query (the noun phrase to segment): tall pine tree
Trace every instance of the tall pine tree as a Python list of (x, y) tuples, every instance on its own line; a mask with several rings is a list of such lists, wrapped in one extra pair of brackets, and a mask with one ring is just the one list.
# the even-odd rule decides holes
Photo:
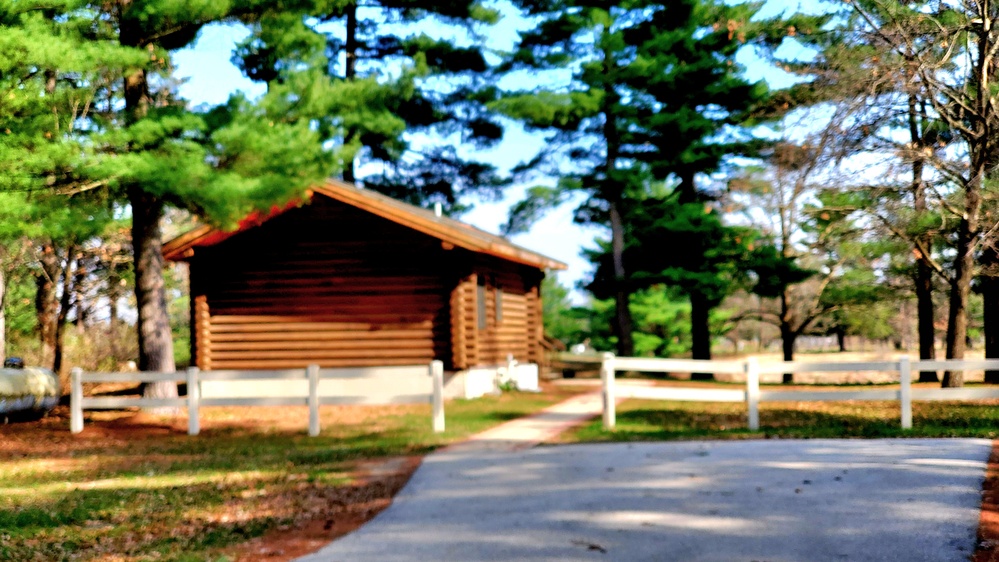
[[(646, 191), (650, 182), (670, 178), (676, 185), (680, 204), (705, 203), (709, 199), (696, 184), (698, 175), (715, 171), (726, 154), (748, 149), (751, 140), (729, 127), (743, 121), (747, 111), (765, 98), (766, 86), (745, 82), (735, 61), (736, 51), (749, 40), (781, 38), (786, 29), (771, 22), (751, 22), (758, 4), (727, 4), (705, 0), (685, 0), (667, 3), (641, 2), (624, 5), (524, 0), (519, 3), (527, 14), (540, 20), (537, 30), (526, 34), (508, 65), (514, 70), (569, 70), (573, 78), (568, 88), (514, 93), (494, 105), (502, 112), (525, 122), (529, 128), (551, 131), (549, 147), (535, 162), (565, 161), (572, 164), (551, 171), (564, 178), (556, 188), (531, 190), (530, 197), (513, 211), (527, 216), (566, 199), (573, 190), (585, 192), (587, 199), (577, 210), (576, 220), (609, 226), (613, 286), (619, 354), (632, 353), (632, 319), (628, 308), (629, 272), (623, 259), (626, 229), (623, 216), (629, 200)], [(714, 300), (693, 284), (687, 287), (693, 310), (695, 358), (710, 358), (708, 312)], [(521, 215), (510, 224), (523, 225), (527, 220)]]
[[(59, 9), (41, 12), (50, 21), (79, 21), (86, 41), (81, 52), (113, 45), (119, 58), (105, 69), (110, 79), (96, 101), (98, 109), (85, 122), (94, 154), (72, 169), (92, 183), (105, 186), (113, 196), (129, 204), (131, 211), (136, 300), (138, 306), (139, 366), (141, 370), (168, 371), (175, 369), (163, 278), (161, 217), (167, 205), (193, 210), (220, 224), (231, 224), (253, 208), (266, 208), (302, 193), (307, 186), (332, 172), (331, 158), (307, 119), (288, 111), (292, 105), (309, 100), (307, 93), (293, 98), (278, 91), (254, 104), (238, 96), (209, 112), (195, 112), (174, 94), (170, 52), (195, 42), (201, 28), (209, 23), (256, 17), (265, 11), (282, 7), (282, 2), (188, 2), (176, 0), (120, 0), (111, 2), (68, 2)], [(170, 384), (147, 385), (147, 396), (176, 394), (176, 387)], [(66, 68), (56, 65), (56, 74)]]
[(315, 70), (299, 77), (293, 89), (314, 88), (323, 93), (316, 97), (319, 128), (322, 137), (341, 146), (342, 179), (352, 182), (362, 178), (365, 186), (417, 204), (436, 202), (455, 207), (463, 194), (483, 189), (491, 196), (503, 184), (493, 166), (471, 158), (470, 149), (490, 147), (502, 137), (502, 128), (482, 103), (495, 95), (481, 43), (485, 41), (482, 31), (499, 18), (496, 12), (473, 0), (459, 0), (447, 2), (414, 2), (403, 4), (380, 2), (319, 2), (304, 6), (299, 14), (287, 12), (270, 14), (252, 23), (252, 35), (242, 43), (234, 59), (249, 78), (270, 83), (294, 80), (287, 75), (304, 65)]

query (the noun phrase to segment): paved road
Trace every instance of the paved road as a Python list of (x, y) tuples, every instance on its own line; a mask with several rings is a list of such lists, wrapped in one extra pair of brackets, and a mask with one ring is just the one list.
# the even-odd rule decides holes
[(451, 450), (429, 456), (392, 506), (367, 525), (301, 561), (477, 560), (756, 561), (964, 561), (974, 549), (982, 480), (991, 442), (973, 439), (921, 440), (793, 440), (570, 445), (514, 451)]

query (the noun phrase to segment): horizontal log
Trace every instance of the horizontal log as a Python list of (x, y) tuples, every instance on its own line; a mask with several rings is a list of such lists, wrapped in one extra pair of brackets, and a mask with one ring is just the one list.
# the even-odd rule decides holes
[(371, 340), (385, 340), (398, 341), (410, 339), (424, 339), (429, 338), (432, 331), (431, 326), (415, 328), (411, 330), (374, 330), (368, 331), (346, 330), (315, 330), (293, 331), (277, 329), (270, 331), (237, 332), (225, 331), (212, 333), (212, 342), (235, 342), (278, 341), (282, 342), (301, 341), (349, 341), (353, 342)]
[(411, 277), (359, 276), (355, 277), (297, 276), (299, 277), (246, 279), (217, 281), (211, 285), (213, 293), (240, 291), (244, 292), (265, 291), (300, 292), (362, 290), (370, 293), (379, 292), (389, 293), (403, 291), (413, 291), (425, 293), (434, 293), (442, 291), (446, 285), (442, 279), (426, 277)]
[(424, 353), (406, 349), (402, 350), (387, 348), (376, 350), (297, 350), (281, 351), (277, 350), (269, 351), (212, 351), (211, 356), (213, 363), (224, 359), (297, 359), (308, 362), (314, 359), (334, 359), (359, 357), (382, 358), (411, 358), (412, 363), (428, 362), (432, 359), (429, 351)]
[[(212, 324), (220, 324), (217, 318), (224, 316), (229, 317), (234, 316), (257, 317), (280, 316), (293, 318), (297, 315), (301, 315), (300, 322), (315, 321), (319, 318), (323, 318), (325, 322), (350, 324), (351, 323), (366, 323), (372, 325), (406, 325), (421, 322), (432, 321), (434, 314), (430, 311), (417, 314), (401, 314), (397, 312), (380, 312), (372, 311), (351, 313), (305, 307), (297, 307), (303, 310), (295, 310), (283, 309), (267, 310), (256, 307), (241, 307), (215, 311), (219, 316), (212, 316)], [(257, 320), (257, 322), (269, 322), (265, 320)]]
[(318, 277), (339, 272), (348, 272), (352, 275), (391, 277), (426, 277), (430, 264), (414, 260), (409, 262), (401, 261), (386, 262), (370, 256), (363, 257), (328, 259), (307, 258), (274, 260), (265, 258), (261, 261), (254, 257), (249, 260), (221, 262), (212, 267), (206, 267), (203, 273), (225, 272), (230, 274), (221, 278), (273, 278)]
[(213, 312), (218, 313), (240, 308), (248, 308), (262, 311), (281, 310), (310, 312), (317, 311), (325, 311), (332, 314), (385, 313), (395, 312), (397, 314), (432, 314), (441, 308), (442, 302), (435, 298), (422, 299), (411, 296), (394, 297), (390, 298), (349, 296), (332, 298), (328, 297), (307, 298), (303, 297), (277, 297), (269, 298), (262, 295), (260, 299), (224, 298), (212, 300), (211, 307)]
[(344, 321), (342, 316), (326, 315), (328, 316), (310, 315), (297, 316), (292, 315), (218, 315), (211, 318), (213, 332), (229, 326), (238, 326), (242, 327), (255, 326), (280, 326), (282, 330), (300, 329), (305, 330), (323, 330), (338, 331), (342, 330), (371, 331), (398, 329), (407, 330), (414, 327), (433, 328), (432, 320), (424, 319), (414, 322), (358, 322)]
[(432, 307), (419, 308), (415, 307), (394, 307), (381, 305), (337, 306), (326, 306), (321, 303), (306, 303), (272, 306), (262, 302), (260, 303), (250, 303), (219, 305), (214, 305), (213, 312), (225, 315), (257, 315), (278, 314), (283, 315), (306, 314), (324, 314), (337, 317), (341, 321), (349, 321), (355, 318), (362, 318), (370, 322), (382, 321), (397, 322), (418, 321), (432, 316), (438, 311)]
[(319, 301), (332, 305), (349, 305), (365, 301), (372, 302), (430, 302), (440, 306), (448, 301), (443, 287), (425, 290), (407, 287), (399, 287), (392, 290), (357, 287), (346, 288), (287, 289), (277, 288), (229, 289), (207, 293), (211, 310), (218, 306), (234, 302), (255, 302), (263, 300), (278, 303), (285, 303), (303, 300), (312, 302)]
[(286, 350), (376, 350), (389, 348), (403, 350), (428, 350), (433, 346), (429, 334), (417, 334), (415, 338), (406, 340), (395, 338), (379, 340), (321, 340), (299, 341), (235, 342), (222, 342), (214, 340), (211, 343), (212, 352), (233, 351)]
[(299, 359), (236, 359), (212, 360), (211, 369), (283, 369), (304, 368), (310, 364), (316, 364), (323, 368), (377, 367), (382, 366), (404, 366), (414, 364), (414, 359), (402, 357), (403, 358), (358, 358), (336, 359), (319, 359), (310, 361)]
[(228, 295), (248, 296), (271, 295), (310, 297), (315, 296), (348, 296), (356, 294), (374, 297), (385, 295), (390, 296), (418, 295), (422, 297), (436, 297), (444, 295), (444, 284), (439, 282), (435, 283), (389, 283), (384, 280), (367, 282), (361, 281), (349, 283), (329, 283), (327, 279), (304, 279), (301, 287), (282, 283), (262, 282), (258, 284), (244, 283), (235, 283), (221, 287), (214, 287), (212, 291), (206, 292), (209, 300)]

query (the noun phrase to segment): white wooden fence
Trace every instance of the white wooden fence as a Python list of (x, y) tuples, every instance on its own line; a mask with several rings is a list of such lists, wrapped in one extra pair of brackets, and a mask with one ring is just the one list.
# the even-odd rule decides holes
[[(352, 369), (322, 369), (314, 365), (301, 369), (282, 370), (200, 371), (196, 368), (189, 368), (186, 372), (164, 373), (159, 372), (89, 373), (75, 367), (71, 374), (71, 432), (76, 433), (83, 431), (83, 409), (116, 409), (128, 407), (186, 407), (188, 411), (188, 433), (196, 436), (200, 431), (199, 409), (203, 406), (267, 406), (306, 405), (309, 409), (309, 436), (320, 434), (319, 406), (326, 404), (383, 404), (432, 403), (432, 427), (435, 432), (443, 432), (445, 426), (443, 396), (443, 363), (433, 360), (429, 365), (395, 368), (415, 374), (426, 372), (431, 380), (431, 392), (384, 394), (332, 395), (321, 392), (320, 385), (321, 381), (367, 380), (387, 391), (384, 384), (391, 384), (384, 376), (378, 377), (379, 369), (356, 368)], [(187, 382), (187, 396), (175, 398), (111, 397), (83, 397), (82, 384), (86, 383), (117, 382), (137, 383), (144, 382)], [(295, 392), (264, 396), (202, 397), (202, 382), (223, 381), (233, 383), (259, 381), (272, 382), (307, 381), (308, 387), (307, 393)], [(284, 386), (294, 387), (294, 382)]]
[[(747, 403), (747, 424), (750, 430), (759, 430), (759, 402), (792, 401), (894, 400), (900, 401), (900, 422), (903, 429), (912, 429), (911, 401), (999, 399), (999, 387), (912, 389), (911, 382), (912, 372), (947, 370), (955, 371), (978, 370), (999, 370), (999, 359), (973, 360), (930, 360), (911, 362), (908, 357), (901, 357), (896, 361), (824, 363), (812, 362), (787, 362), (759, 364), (755, 357), (741, 362), (724, 361), (658, 359), (619, 357), (607, 353), (602, 356), (601, 375), (603, 387), (603, 426), (611, 430), (616, 424), (616, 398), (630, 398), (685, 401), (742, 402)], [(851, 372), (855, 371), (893, 371), (899, 374), (900, 388), (894, 389), (832, 390), (760, 390), (760, 374), (819, 372)], [(719, 389), (615, 385), (615, 373), (620, 371), (676, 373), (746, 374), (745, 389)]]

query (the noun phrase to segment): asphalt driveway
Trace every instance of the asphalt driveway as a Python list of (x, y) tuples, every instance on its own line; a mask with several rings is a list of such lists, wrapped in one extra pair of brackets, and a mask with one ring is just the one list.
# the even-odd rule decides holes
[(300, 560), (314, 561), (407, 560), (507, 560), (808, 561), (963, 561), (973, 552), (979, 512), (980, 491), (991, 443), (983, 439), (911, 440), (791, 440), (577, 445), (533, 448), (519, 451), (453, 450), (430, 455), (390, 508), (359, 530)]

